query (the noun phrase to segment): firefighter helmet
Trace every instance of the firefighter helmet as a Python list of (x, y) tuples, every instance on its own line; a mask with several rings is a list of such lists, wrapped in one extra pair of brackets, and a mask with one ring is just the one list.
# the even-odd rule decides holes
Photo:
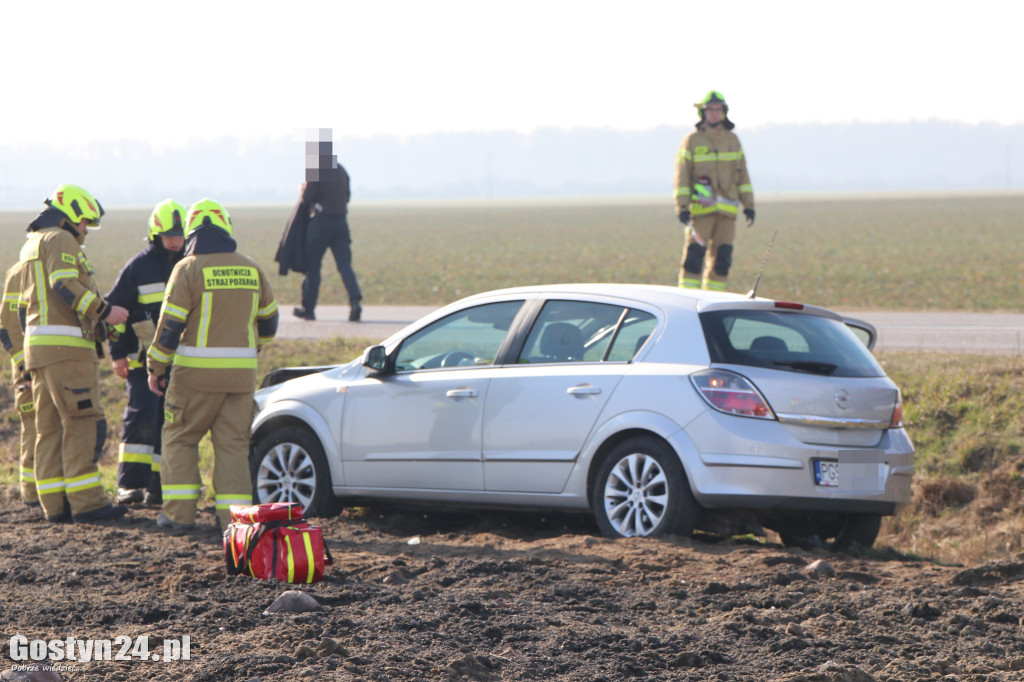
[(719, 91), (710, 90), (702, 100), (694, 105), (703, 116), (704, 109), (708, 104), (719, 103), (722, 105), (724, 114), (728, 114), (728, 106), (724, 97)]
[(171, 199), (166, 199), (155, 207), (149, 218), (149, 239), (154, 241), (157, 237), (164, 236), (168, 237), (177, 236), (184, 236), (184, 229), (183, 225), (186, 215), (186, 208), (181, 204)]
[(66, 216), (76, 227), (82, 220), (86, 221), (87, 226), (98, 229), (100, 224), (100, 220), (104, 213), (102, 206), (87, 190), (75, 185), (64, 184), (57, 187), (45, 201), (46, 205), (58, 210)]
[(187, 237), (196, 229), (207, 224), (212, 224), (224, 230), (228, 235), (232, 235), (232, 229), (229, 215), (222, 205), (211, 199), (205, 198), (193, 204), (189, 209), (185, 225), (185, 236)]

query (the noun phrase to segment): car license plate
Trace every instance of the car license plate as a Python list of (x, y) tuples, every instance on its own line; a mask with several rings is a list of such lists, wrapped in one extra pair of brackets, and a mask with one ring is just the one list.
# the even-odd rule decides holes
[(834, 487), (839, 487), (839, 461), (813, 460), (813, 465), (816, 484), (821, 486)]

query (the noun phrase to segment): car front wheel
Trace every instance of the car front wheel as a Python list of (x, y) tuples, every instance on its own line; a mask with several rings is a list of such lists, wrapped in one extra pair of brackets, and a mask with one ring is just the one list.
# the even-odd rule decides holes
[(641, 437), (627, 440), (614, 447), (599, 468), (592, 492), (592, 505), (596, 520), (603, 534), (613, 537), (655, 536), (671, 533), (690, 535), (696, 524), (699, 508), (690, 490), (681, 464), (676, 455), (664, 442), (652, 437)]
[(322, 446), (316, 437), (305, 428), (290, 426), (276, 429), (260, 440), (254, 449), (250, 461), (250, 468), (253, 481), (253, 495), (255, 503), (296, 502), (302, 505), (307, 516), (328, 516), (337, 514), (341, 505), (331, 490), (331, 477)]

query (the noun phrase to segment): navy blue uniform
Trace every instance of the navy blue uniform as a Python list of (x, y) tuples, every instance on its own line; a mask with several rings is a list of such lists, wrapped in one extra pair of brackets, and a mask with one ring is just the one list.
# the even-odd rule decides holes
[[(122, 418), (122, 430), (119, 449), (117, 484), (120, 489), (145, 489), (158, 500), (161, 491), (160, 474), (161, 431), (163, 423), (163, 398), (149, 391), (144, 352), (140, 354), (140, 343), (132, 324), (148, 320), (155, 324), (158, 319), (166, 285), (174, 266), (181, 259), (181, 254), (166, 250), (158, 237), (150, 242), (149, 246), (132, 257), (119, 272), (107, 299), (111, 304), (125, 307), (130, 311), (126, 324), (117, 326), (118, 333), (110, 340), (109, 349), (112, 360), (129, 358), (129, 371), (127, 379), (128, 403)], [(148, 345), (153, 339), (145, 339), (143, 344)]]

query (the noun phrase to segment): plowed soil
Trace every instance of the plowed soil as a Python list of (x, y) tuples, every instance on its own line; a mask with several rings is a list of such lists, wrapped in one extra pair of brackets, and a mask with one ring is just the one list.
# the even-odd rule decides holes
[[(570, 515), (366, 510), (318, 520), (336, 560), (321, 583), (297, 586), (226, 575), (220, 534), (210, 511), (202, 513), (197, 531), (167, 533), (155, 528), (156, 509), (136, 508), (123, 520), (90, 525), (50, 525), (7, 490), (0, 502), (0, 659), (6, 679), (130, 680), (631, 680), (1024, 680), (1024, 562), (968, 567), (936, 564), (884, 552), (850, 555), (715, 537), (611, 540), (599, 536), (590, 519)], [(189, 636), (190, 660), (56, 661), (48, 678), (24, 669), (26, 661), (11, 661), (11, 639), (18, 634), (29, 640), (147, 638), (150, 651), (161, 651), (162, 642)], [(316, 599), (321, 610), (304, 613), (263, 613), (288, 589), (299, 589)]]

